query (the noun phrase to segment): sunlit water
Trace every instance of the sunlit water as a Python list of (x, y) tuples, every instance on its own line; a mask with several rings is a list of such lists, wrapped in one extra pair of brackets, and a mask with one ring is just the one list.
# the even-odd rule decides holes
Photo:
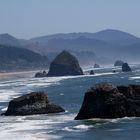
[(80, 121), (75, 121), (74, 118), (79, 110), (83, 100), (84, 94), (90, 87), (96, 83), (104, 82), (108, 82), (117, 85), (140, 84), (140, 73), (139, 66), (135, 66), (132, 73), (119, 73), (121, 72), (112, 73), (112, 68), (100, 69), (96, 70), (96, 74), (92, 76), (85, 75), (85, 76), (56, 77), (42, 78), (33, 78), (32, 79), (33, 75), (29, 75), (25, 78), (14, 79), (5, 81), (0, 81), (0, 112), (5, 111), (7, 107), (10, 100), (23, 94), (28, 93), (32, 91), (45, 91), (49, 97), (51, 101), (58, 104), (63, 107), (66, 111), (65, 113), (44, 115), (21, 116), (13, 117), (0, 116), (0, 140), (51, 140), (55, 139), (62, 140), (97, 140), (140, 140), (140, 132), (139, 134), (140, 126), (140, 118), (130, 118), (114, 119), (106, 120), (100, 119), (96, 119)]

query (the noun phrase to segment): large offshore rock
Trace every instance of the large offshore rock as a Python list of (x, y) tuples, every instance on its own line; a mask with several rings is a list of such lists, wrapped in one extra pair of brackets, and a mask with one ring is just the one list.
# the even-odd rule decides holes
[(127, 64), (129, 63), (124, 63), (122, 66), (122, 71), (125, 72), (131, 72), (132, 71), (129, 65)]
[(34, 93), (27, 94), (20, 97), (14, 99), (9, 102), (9, 105), (7, 110), (3, 115), (9, 116), (12, 115), (14, 116), (19, 115), (25, 115), (42, 114), (55, 113), (64, 112), (64, 109), (61, 107), (50, 102), (49, 101), (47, 95), (42, 92), (32, 92)]
[(75, 56), (71, 55), (69, 52), (65, 51), (64, 51), (60, 53), (54, 60), (50, 65), (50, 68), (48, 73), (47, 76), (62, 76), (77, 75), (83, 75), (83, 72), (80, 66), (78, 61)]
[(84, 100), (81, 108), (78, 114), (75, 118), (77, 120), (87, 119), (96, 118), (108, 118), (106, 119), (113, 118), (130, 117), (134, 116), (136, 117), (140, 117), (140, 87), (139, 85), (121, 86), (116, 87), (110, 84), (104, 83), (100, 84), (98, 84), (92, 87), (91, 90), (86, 93), (85, 94)]

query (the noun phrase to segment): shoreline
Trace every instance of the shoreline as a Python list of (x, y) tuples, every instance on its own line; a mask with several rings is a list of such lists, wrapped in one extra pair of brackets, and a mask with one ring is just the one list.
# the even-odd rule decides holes
[(0, 81), (3, 80), (8, 80), (18, 78), (25, 78), (32, 75), (34, 76), (36, 72), (41, 71), (41, 69), (37, 69), (39, 70), (32, 70), (22, 71), (14, 72), (16, 71), (12, 72), (0, 72)]

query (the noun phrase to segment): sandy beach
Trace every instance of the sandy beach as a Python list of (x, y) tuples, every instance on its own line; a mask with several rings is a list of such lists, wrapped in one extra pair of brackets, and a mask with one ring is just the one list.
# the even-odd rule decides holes
[(35, 73), (41, 70), (36, 70), (34, 71), (26, 71), (14, 72), (0, 73), (0, 80), (8, 80), (18, 78), (25, 78), (29, 76), (32, 77), (34, 77)]

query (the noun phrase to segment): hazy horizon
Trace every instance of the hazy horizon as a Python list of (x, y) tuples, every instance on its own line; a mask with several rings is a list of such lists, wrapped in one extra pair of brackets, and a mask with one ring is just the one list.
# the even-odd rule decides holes
[(91, 33), (100, 31), (106, 29), (112, 29), (119, 30), (130, 33), (136, 36), (140, 37), (140, 33), (138, 29), (140, 26), (140, 19), (138, 19), (137, 15), (140, 11), (139, 4), (140, 6), (140, 1), (137, 0), (133, 1), (129, 0), (125, 0), (121, 1), (121, 0), (116, 1), (108, 0), (104, 1), (100, 0), (73, 0), (69, 1), (63, 0), (59, 1), (53, 0), (54, 1), (46, 0), (23, 0), (25, 1), (17, 0), (11, 0), (13, 1), (5, 0), (1, 0), (0, 9), (0, 18), (1, 20), (0, 33), (8, 33), (18, 38), (23, 38), (27, 39), (39, 36), (55, 34), (56, 33), (60, 33), (83, 32), (91, 32)]

